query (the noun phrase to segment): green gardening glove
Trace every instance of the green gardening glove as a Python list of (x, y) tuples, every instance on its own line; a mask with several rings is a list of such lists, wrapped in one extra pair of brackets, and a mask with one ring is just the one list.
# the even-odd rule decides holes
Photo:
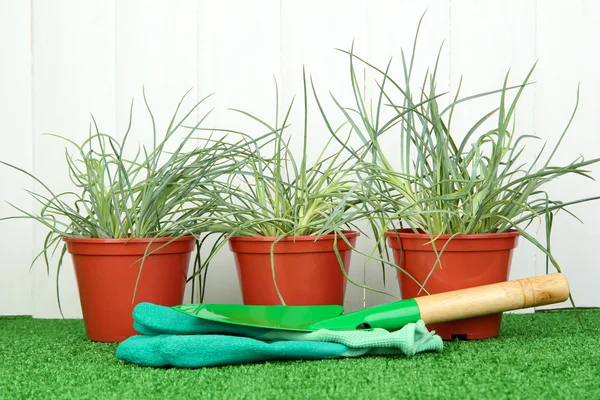
[(128, 339), (119, 345), (116, 354), (119, 359), (145, 366), (201, 367), (237, 364), (260, 361), (275, 360), (310, 359), (353, 357), (365, 355), (400, 355), (411, 356), (420, 352), (431, 351), (442, 352), (443, 345), (440, 337), (428, 331), (422, 321), (408, 325), (398, 331), (391, 332), (381, 329), (376, 329), (369, 331), (336, 331), (322, 330), (307, 333), (276, 330), (221, 323), (202, 319), (183, 314), (170, 308), (141, 302), (133, 311), (135, 329), (142, 334)]

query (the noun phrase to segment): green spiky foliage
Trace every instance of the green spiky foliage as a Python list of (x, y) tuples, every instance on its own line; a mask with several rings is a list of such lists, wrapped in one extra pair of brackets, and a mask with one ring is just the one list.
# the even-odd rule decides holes
[[(37, 212), (33, 213), (14, 205), (21, 215), (1, 219), (30, 218), (48, 229), (42, 249), (33, 262), (43, 256), (49, 273), (51, 254), (61, 249), (57, 265), (59, 272), (67, 249), (61, 238), (143, 238), (172, 237), (176, 239), (186, 235), (195, 235), (198, 250), (193, 276), (200, 277), (208, 264), (200, 259), (200, 248), (204, 241), (200, 234), (212, 232), (210, 216), (216, 206), (215, 193), (222, 187), (220, 179), (242, 168), (247, 161), (247, 146), (265, 138), (251, 139), (245, 138), (230, 142), (226, 136), (219, 139), (196, 137), (199, 128), (212, 110), (207, 112), (191, 127), (185, 127), (210, 96), (204, 98), (183, 113), (180, 109), (189, 91), (179, 103), (162, 138), (158, 135), (154, 116), (144, 94), (144, 101), (152, 126), (152, 147), (137, 145), (132, 156), (128, 157), (129, 136), (133, 120), (133, 101), (131, 105), (128, 128), (120, 141), (101, 130), (93, 117), (88, 137), (79, 143), (58, 135), (52, 135), (65, 141), (71, 147), (65, 148), (65, 157), (73, 190), (57, 193), (34, 175), (17, 166), (0, 162), (27, 175), (39, 185), (40, 192), (28, 191), (37, 205)], [(198, 278), (194, 286), (202, 299), (204, 286)], [(209, 254), (211, 259), (218, 246), (214, 246)]]
[[(550, 240), (553, 218), (559, 210), (571, 214), (569, 206), (598, 199), (600, 196), (564, 201), (552, 197), (547, 190), (549, 182), (568, 176), (579, 176), (591, 179), (589, 168), (600, 159), (584, 160), (582, 156), (565, 165), (555, 165), (554, 158), (573, 120), (579, 101), (579, 88), (574, 108), (561, 135), (549, 152), (542, 146), (534, 157), (527, 156), (524, 149), (538, 136), (515, 133), (515, 113), (523, 92), (529, 87), (535, 64), (519, 85), (510, 86), (508, 73), (500, 90), (460, 97), (460, 87), (445, 107), (439, 103), (450, 95), (438, 92), (437, 77), (441, 48), (434, 67), (419, 81), (413, 72), (418, 34), (417, 28), (412, 54), (408, 57), (402, 52), (402, 75), (399, 79), (390, 75), (391, 61), (381, 69), (355, 54), (353, 48), (343, 52), (349, 59), (350, 81), (355, 103), (348, 107), (332, 95), (333, 100), (361, 142), (361, 149), (350, 149), (358, 160), (371, 162), (367, 184), (376, 193), (371, 202), (371, 220), (381, 248), (385, 230), (402, 226), (430, 234), (433, 241), (441, 234), (455, 235), (493, 233), (515, 230), (545, 254), (548, 262), (560, 271), (560, 266), (550, 252)], [(452, 118), (457, 106), (467, 106), (478, 99), (493, 95), (500, 96), (499, 106), (483, 115), (465, 132), (452, 131)], [(358, 77), (357, 68), (364, 68), (375, 76), (376, 88), (371, 100), (367, 99)], [(526, 231), (533, 221), (545, 221), (545, 243)], [(385, 147), (381, 142), (385, 135), (397, 135), (400, 140), (400, 148)], [(495, 121), (494, 128), (485, 131), (485, 121)], [(390, 160), (400, 158), (400, 167), (395, 167)], [(414, 90), (414, 81), (421, 82), (418, 90)], [(332, 136), (342, 140), (332, 129)], [(327, 121), (327, 113), (322, 112)]]

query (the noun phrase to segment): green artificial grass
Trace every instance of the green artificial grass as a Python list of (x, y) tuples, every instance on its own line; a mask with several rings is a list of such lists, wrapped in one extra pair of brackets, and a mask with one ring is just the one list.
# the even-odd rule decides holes
[(581, 328), (573, 311), (549, 312), (519, 315), (505, 315), (501, 335), (495, 339), (466, 342), (446, 342), (444, 352), (417, 355), (412, 358), (388, 357), (309, 361), (274, 362), (190, 370), (144, 368), (122, 362), (114, 358), (116, 344), (94, 343), (87, 341), (82, 320), (38, 320), (25, 317), (0, 317), (0, 399), (28, 398), (45, 399), (60, 398), (79, 399), (188, 398), (211, 399), (399, 399), (519, 398), (528, 399), (600, 399), (600, 310), (581, 310), (581, 316), (585, 329)]

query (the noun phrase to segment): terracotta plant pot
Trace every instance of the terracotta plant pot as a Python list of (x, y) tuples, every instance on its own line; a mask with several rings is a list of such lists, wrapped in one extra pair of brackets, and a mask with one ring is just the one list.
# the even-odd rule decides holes
[[(316, 236), (300, 236), (283, 238), (274, 247), (275, 276), (277, 284), (286, 305), (321, 305), (336, 304), (343, 305), (346, 285), (346, 280), (334, 251), (334, 234), (323, 235), (316, 240)], [(281, 302), (276, 290), (271, 267), (271, 247), (276, 237), (266, 237), (234, 236), (229, 239), (230, 249), (234, 252), (237, 270), (244, 304), (255, 305), (277, 305)], [(337, 248), (343, 261), (344, 268), (347, 274), (352, 251), (345, 241), (338, 234), (337, 241)], [(347, 231), (343, 233), (353, 248), (360, 233), (353, 231)]]
[[(430, 234), (415, 234), (410, 228), (386, 232), (388, 244), (393, 250), (395, 262), (426, 288), (432, 294), (501, 282), (508, 280), (512, 255), (512, 250), (516, 247), (519, 235), (517, 231), (495, 234), (481, 234), (457, 235), (448, 242), (451, 235), (440, 235), (433, 245)], [(435, 330), (445, 341), (455, 338), (466, 339), (483, 339), (497, 336), (500, 330), (502, 313), (492, 315), (437, 324), (428, 325), (429, 330)], [(406, 299), (426, 295), (410, 277), (400, 271), (398, 272), (401, 296)], [(440, 258), (441, 266), (437, 265), (428, 280), (426, 280), (437, 259), (434, 249), (434, 244), (439, 253), (446, 244)]]
[[(134, 292), (141, 264), (140, 259), (145, 254), (148, 244), (152, 239), (81, 239), (65, 238), (68, 250), (72, 255), (78, 285), (83, 316), (88, 338), (93, 341), (106, 342), (120, 342), (137, 333), (133, 328), (132, 310), (139, 302), (147, 302), (168, 306), (182, 304), (191, 252), (194, 248), (194, 237), (187, 236), (178, 239), (152, 254), (145, 259), (134, 299)], [(174, 238), (159, 238), (154, 240), (148, 252), (157, 248)]]

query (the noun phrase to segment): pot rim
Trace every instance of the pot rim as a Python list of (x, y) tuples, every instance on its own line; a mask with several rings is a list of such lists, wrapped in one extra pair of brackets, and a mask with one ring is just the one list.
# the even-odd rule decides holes
[(109, 244), (120, 244), (153, 243), (163, 243), (171, 241), (174, 242), (186, 241), (195, 240), (195, 236), (191, 235), (187, 235), (179, 238), (173, 237), (175, 236), (169, 237), (143, 238), (135, 238), (131, 239), (127, 238), (79, 238), (63, 237), (63, 241), (67, 243), (75, 243), (88, 244), (100, 244), (104, 243)]
[[(286, 236), (280, 239), (278, 242), (314, 241), (329, 240), (333, 240), (337, 234), (331, 234), (316, 236), (317, 235), (303, 236)], [(230, 236), (229, 239), (231, 241), (246, 242), (272, 242), (278, 239), (280, 237), (272, 236)], [(343, 235), (347, 238), (354, 238), (360, 236), (360, 234), (358, 231), (350, 230), (342, 230)]]
[(520, 235), (518, 231), (513, 229), (506, 232), (498, 233), (476, 234), (458, 234), (454, 236), (451, 234), (444, 234), (438, 235), (426, 233), (414, 233), (411, 228), (400, 228), (402, 229), (388, 230), (385, 233), (386, 237), (391, 238), (395, 238), (397, 234), (401, 238), (406, 239), (433, 240), (431, 239), (442, 240), (447, 240), (451, 238), (455, 240), (502, 239), (516, 237)]

